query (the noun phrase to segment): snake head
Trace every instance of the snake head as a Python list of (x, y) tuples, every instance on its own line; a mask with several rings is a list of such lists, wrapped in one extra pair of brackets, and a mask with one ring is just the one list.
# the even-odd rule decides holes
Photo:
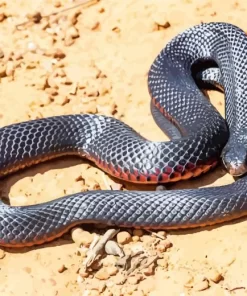
[(234, 143), (234, 145), (229, 143), (225, 147), (222, 152), (222, 155), (221, 155), (223, 163), (229, 173), (233, 176), (240, 176), (246, 173), (247, 171), (247, 149), (242, 145), (238, 143)]

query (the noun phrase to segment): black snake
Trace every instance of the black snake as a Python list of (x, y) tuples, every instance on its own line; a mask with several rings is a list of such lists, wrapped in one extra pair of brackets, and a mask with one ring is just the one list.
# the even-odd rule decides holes
[[(0, 129), (0, 176), (4, 176), (25, 167), (62, 155), (75, 154), (91, 160), (111, 175), (124, 180), (139, 183), (164, 183), (186, 179), (197, 176), (215, 166), (221, 157), (228, 171), (233, 175), (240, 176), (247, 171), (246, 161), (247, 133), (246, 97), (247, 93), (247, 65), (246, 61), (247, 47), (247, 38), (244, 32), (236, 26), (225, 23), (209, 23), (194, 26), (173, 38), (160, 53), (151, 66), (148, 77), (149, 92), (152, 98), (151, 109), (157, 124), (172, 137), (170, 142), (152, 142), (145, 139), (127, 125), (113, 118), (99, 115), (84, 114), (52, 117), (14, 124)], [(15, 247), (38, 244), (52, 240), (60, 236), (76, 224), (101, 222), (110, 225), (137, 227), (175, 229), (210, 225), (234, 219), (247, 214), (247, 178), (241, 178), (233, 184), (219, 187), (181, 190), (153, 191), (98, 191), (82, 192), (37, 205), (15, 207), (0, 203), (0, 245)], [(226, 103), (226, 122), (212, 105), (201, 90), (201, 86), (217, 86), (223, 87)], [(168, 125), (168, 120), (174, 127)]]

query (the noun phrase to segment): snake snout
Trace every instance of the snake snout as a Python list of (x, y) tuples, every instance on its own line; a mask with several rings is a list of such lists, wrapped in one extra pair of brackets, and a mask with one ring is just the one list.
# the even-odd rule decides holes
[(243, 146), (235, 145), (235, 147), (230, 148), (223, 150), (222, 155), (222, 160), (228, 172), (233, 176), (240, 176), (246, 173), (247, 171), (247, 151)]

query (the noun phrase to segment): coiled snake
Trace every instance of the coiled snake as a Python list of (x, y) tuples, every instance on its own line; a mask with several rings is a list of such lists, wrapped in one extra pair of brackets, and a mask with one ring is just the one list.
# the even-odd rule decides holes
[[(1, 168), (0, 173), (1, 177), (25, 167), (62, 155), (73, 154), (88, 158), (97, 164), (102, 169), (113, 176), (125, 180), (138, 183), (164, 183), (182, 180), (197, 176), (215, 166), (221, 157), (228, 171), (233, 175), (240, 176), (247, 171), (246, 159), (247, 137), (247, 117), (246, 113), (247, 101), (247, 65), (246, 61), (247, 47), (247, 38), (244, 32), (236, 26), (225, 23), (209, 23), (194, 26), (173, 38), (160, 53), (151, 66), (148, 77), (149, 92), (152, 99), (152, 113), (158, 125), (171, 136), (171, 142), (152, 142), (145, 139), (128, 126), (116, 119), (104, 116), (87, 114), (50, 117), (11, 125), (0, 129), (0, 150)], [(15, 207), (0, 203), (0, 245), (17, 247), (39, 244), (56, 239), (78, 223), (102, 223), (121, 226), (171, 229), (195, 227), (215, 224), (241, 217), (247, 214), (247, 178), (242, 178), (232, 184), (219, 187), (179, 190), (155, 191), (94, 191), (78, 193), (49, 202), (36, 205)], [(224, 89), (226, 104), (226, 122), (200, 90), (200, 85), (220, 86)], [(172, 129), (168, 121), (175, 125)]]

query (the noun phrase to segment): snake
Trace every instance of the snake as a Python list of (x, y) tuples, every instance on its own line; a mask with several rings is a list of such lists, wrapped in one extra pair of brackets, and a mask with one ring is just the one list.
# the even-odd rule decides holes
[[(151, 100), (151, 113), (157, 125), (170, 137), (170, 141), (150, 141), (137, 132), (131, 127), (115, 117), (96, 114), (82, 114), (60, 115), (15, 123), (0, 128), (0, 177), (2, 178), (17, 171), (48, 160), (68, 155), (74, 155), (87, 159), (109, 175), (121, 180), (138, 184), (164, 184), (195, 178), (212, 170), (222, 162), (226, 170), (237, 180), (230, 184), (220, 186), (191, 189), (157, 190), (90, 190), (64, 196), (48, 202), (24, 206), (12, 206), (1, 201), (0, 206), (0, 245), (10, 247), (32, 246), (49, 242), (61, 236), (77, 225), (101, 223), (109, 226), (151, 229), (179, 229), (203, 227), (234, 220), (247, 215), (247, 180), (245, 176), (247, 169), (247, 91), (246, 72), (247, 36), (243, 30), (233, 24), (221, 22), (210, 22), (197, 24), (179, 33), (169, 41), (155, 58), (148, 72), (147, 84)], [(224, 92), (225, 100), (225, 119), (210, 102), (206, 91), (211, 88), (215, 88)]]

